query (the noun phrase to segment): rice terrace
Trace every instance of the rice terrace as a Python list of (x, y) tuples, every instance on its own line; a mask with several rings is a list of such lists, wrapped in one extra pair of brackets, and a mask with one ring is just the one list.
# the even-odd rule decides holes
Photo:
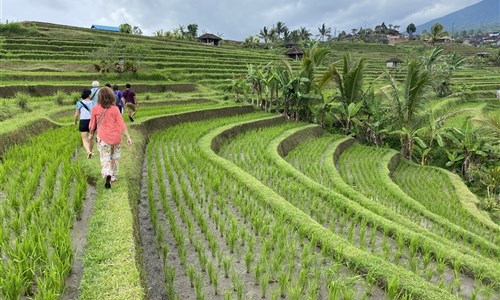
[[(362, 42), (353, 38), (331, 41), (304, 39), (292, 44), (279, 39), (273, 43), (218, 41), (219, 46), (173, 37), (153, 37), (36, 22), (0, 23), (0, 299), (500, 299), (500, 95), (500, 51), (498, 47), (476, 47), (430, 39), (385, 43)], [(73, 115), (82, 90), (95, 81), (121, 85), (131, 83), (140, 104), (134, 122), (124, 118), (134, 144), (123, 147), (119, 180), (106, 190), (103, 185), (98, 155), (88, 160)]]

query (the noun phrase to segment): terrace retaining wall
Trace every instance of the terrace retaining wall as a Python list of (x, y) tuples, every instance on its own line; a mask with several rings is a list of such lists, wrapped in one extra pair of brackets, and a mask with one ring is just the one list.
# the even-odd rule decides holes
[[(90, 81), (88, 85), (60, 85), (56, 86), (52, 85), (20, 85), (0, 86), (0, 95), (5, 98), (10, 98), (15, 96), (15, 94), (19, 92), (28, 94), (35, 97), (54, 95), (58, 90), (66, 93), (79, 92), (86, 88), (90, 88)], [(133, 84), (132, 88), (137, 94), (151, 92), (155, 93), (171, 91), (172, 92), (195, 92), (197, 88), (197, 84), (154, 84), (150, 85), (146, 84)]]

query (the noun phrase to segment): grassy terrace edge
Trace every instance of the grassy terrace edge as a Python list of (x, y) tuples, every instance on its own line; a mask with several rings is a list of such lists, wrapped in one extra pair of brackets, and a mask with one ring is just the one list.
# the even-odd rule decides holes
[[(343, 194), (339, 194), (324, 187), (298, 171), (285, 160), (280, 155), (276, 149), (281, 149), (280, 144), (290, 136), (302, 130), (307, 129), (307, 127), (292, 129), (284, 133), (269, 144), (268, 149), (275, 157), (275, 161), (284, 170), (289, 170), (297, 180), (303, 181), (307, 185), (314, 186), (318, 189), (323, 190), (326, 194), (330, 194), (334, 197), (340, 197), (352, 203), (353, 207), (359, 210), (366, 210), (367, 216), (388, 228), (391, 233), (401, 232), (409, 244), (410, 239), (425, 239), (431, 244), (434, 251), (440, 251), (434, 255), (447, 254), (442, 257), (447, 257), (447, 262), (450, 266), (456, 260), (462, 262), (461, 271), (476, 278), (481, 274), (485, 276), (481, 279), (486, 283), (495, 283), (497, 286), (500, 281), (500, 273), (496, 267), (475, 257), (447, 247), (435, 241), (433, 237), (439, 239), (439, 237), (420, 228), (412, 223), (405, 222), (402, 224), (391, 219), (380, 216), (390, 216), (393, 214), (390, 210), (365, 200), (363, 196), (346, 184), (335, 170), (332, 158), (332, 164), (328, 164), (332, 178), (336, 181), (336, 185), (340, 187)], [(347, 140), (343, 139), (331, 144), (347, 148), (348, 146), (340, 142)], [(357, 201), (349, 200), (353, 196)], [(333, 152), (333, 156), (341, 154)], [(350, 194), (348, 198), (344, 193)], [(378, 212), (375, 215), (374, 211)]]
[[(390, 279), (397, 277), (403, 294), (410, 294), (414, 297), (421, 299), (453, 299), (452, 295), (426, 282), (409, 271), (386, 262), (382, 259), (367, 253), (347, 243), (334, 235), (324, 227), (316, 222), (308, 215), (291, 204), (268, 187), (229, 161), (216, 154), (218, 139), (223, 139), (234, 135), (245, 127), (252, 128), (257, 121), (243, 122), (221, 127), (209, 133), (203, 137), (198, 142), (203, 155), (212, 162), (225, 170), (249, 189), (261, 202), (277, 214), (281, 214), (294, 226), (304, 231), (311, 240), (316, 240), (319, 246), (327, 248), (329, 254), (342, 253), (345, 258), (345, 263), (352, 263), (361, 274), (369, 270), (377, 277), (381, 286), (386, 287)], [(273, 141), (270, 146), (277, 150), (279, 142)], [(308, 127), (317, 127), (315, 124)]]
[[(457, 248), (449, 248), (430, 238), (433, 236), (437, 237), (437, 236), (412, 224), (408, 224), (409, 228), (415, 230), (418, 234), (405, 228), (406, 239), (415, 238), (417, 235), (421, 238), (425, 237), (432, 244), (434, 249), (439, 249), (441, 254), (445, 253), (447, 258), (447, 264), (452, 265), (453, 261), (448, 258), (453, 256), (455, 260), (459, 260), (465, 269), (462, 270), (476, 278), (479, 274), (483, 274), (487, 275), (483, 279), (485, 283), (494, 283), (498, 286), (500, 282), (500, 273), (497, 268), (476, 258), (458, 251)], [(330, 145), (333, 158), (332, 163), (328, 164), (329, 173), (339, 190), (344, 195), (350, 195), (350, 197), (359, 201), (366, 202), (364, 196), (345, 183), (338, 172), (335, 166), (335, 162), (343, 151), (352, 145), (356, 141), (353, 139), (348, 137), (334, 142)], [(384, 213), (379, 214), (385, 216), (392, 215), (392, 211), (384, 208)], [(373, 205), (368, 201), (368, 205)], [(397, 226), (402, 226), (400, 222)], [(463, 247), (457, 247), (461, 249)], [(439, 253), (433, 253), (436, 255)]]
[[(475, 195), (464, 185), (462, 180), (457, 175), (440, 168), (430, 167), (444, 173), (449, 178), (457, 193), (457, 195), (463, 206), (469, 213), (487, 226), (497, 231), (500, 229), (498, 225), (494, 223), (491, 219), (477, 208), (479, 201)], [(387, 152), (383, 157), (379, 165), (379, 173), (390, 178), (401, 158), (399, 152), (393, 150)], [(401, 198), (411, 198), (405, 193), (391, 180), (386, 182), (386, 186), (390, 192)], [(442, 223), (446, 226), (460, 233), (465, 233), (464, 229), (452, 223), (445, 219), (442, 219)], [(428, 217), (434, 215), (433, 213), (424, 208), (421, 204), (411, 199), (415, 204), (421, 206), (423, 211), (425, 209), (425, 216)], [(470, 235), (482, 240), (483, 238), (473, 233), (468, 233)], [(491, 242), (487, 242), (488, 244), (492, 244)]]

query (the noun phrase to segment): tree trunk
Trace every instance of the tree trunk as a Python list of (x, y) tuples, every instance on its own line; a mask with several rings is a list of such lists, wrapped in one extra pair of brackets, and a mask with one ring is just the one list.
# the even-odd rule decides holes
[(403, 145), (401, 150), (401, 154), (407, 159), (411, 162), (412, 160), (413, 142), (413, 140), (409, 138), (408, 137), (405, 141), (404, 139)]
[(284, 114), (288, 119), (289, 105), (289, 99), (285, 97), (284, 106)]
[(462, 163), (461, 169), (462, 177), (467, 180), (469, 181), (468, 175), (470, 170), (470, 166), (472, 161), (472, 158), (469, 151), (464, 147), (463, 151), (464, 159)]

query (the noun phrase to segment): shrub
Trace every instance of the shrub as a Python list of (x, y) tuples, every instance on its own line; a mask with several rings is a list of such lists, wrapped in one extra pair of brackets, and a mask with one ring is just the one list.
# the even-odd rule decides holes
[(13, 114), (10, 108), (6, 106), (1, 106), (0, 109), (0, 122), (1, 122), (12, 117), (13, 115)]
[(483, 198), (480, 202), (480, 208), (491, 213), (492, 212), (494, 212), (500, 210), (500, 201), (492, 197)]
[(29, 104), (30, 97), (28, 94), (20, 92), (17, 92), (15, 95), (16, 103), (22, 110), (27, 111), (31, 111), (28, 104)]
[(81, 94), (78, 92), (72, 92), (69, 96), (70, 99), (72, 104), (76, 104), (81, 98)]
[(64, 104), (64, 99), (66, 98), (66, 94), (62, 91), (58, 90), (54, 95), (55, 100), (54, 98), (56, 104), (60, 106), (63, 106)]
[(38, 33), (36, 26), (32, 25), (27, 26), (19, 22), (8, 22), (4, 24), (0, 24), (0, 35), (4, 36), (21, 35), (37, 35)]

